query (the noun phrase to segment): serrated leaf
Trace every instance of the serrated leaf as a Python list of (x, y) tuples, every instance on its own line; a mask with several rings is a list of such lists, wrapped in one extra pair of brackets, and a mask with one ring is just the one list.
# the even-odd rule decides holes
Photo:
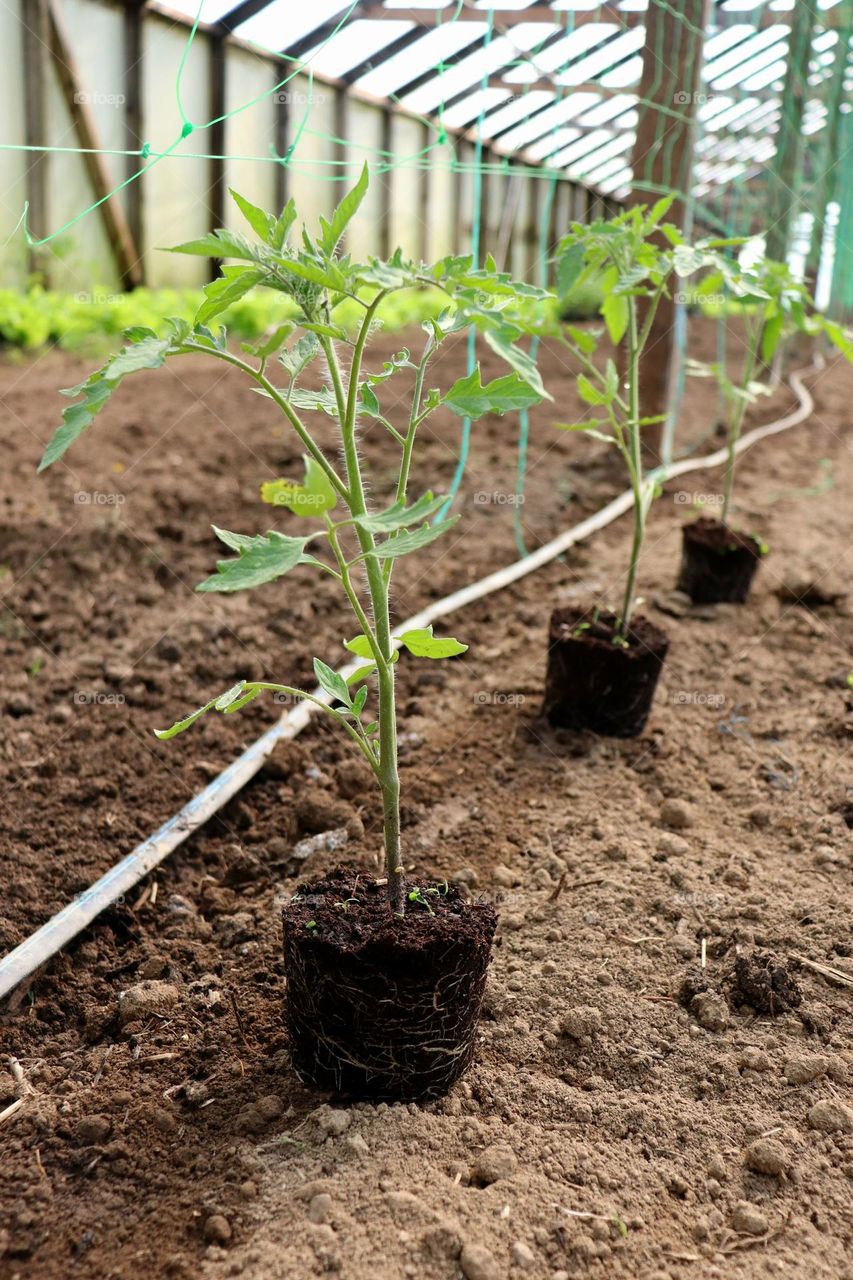
[(298, 378), (310, 362), (319, 354), (320, 344), (315, 334), (311, 333), (300, 336), (290, 349), (284, 350), (280, 353), (279, 360), (282, 365), (294, 380)]
[(355, 523), (363, 530), (373, 533), (393, 532), (427, 520), (441, 509), (445, 500), (443, 496), (435, 497), (429, 492), (408, 508), (402, 503), (396, 503), (382, 512), (372, 515), (356, 518)]
[(229, 188), (230, 195), (257, 236), (266, 243), (270, 242), (276, 223), (276, 219), (249, 201), (233, 189)]
[(124, 348), (77, 386), (63, 390), (62, 394), (69, 396), (84, 396), (81, 401), (66, 408), (62, 415), (62, 424), (54, 433), (39, 463), (38, 472), (43, 471), (63, 456), (72, 443), (89, 427), (124, 377), (132, 373), (162, 366), (167, 355), (178, 350), (171, 338), (159, 339), (146, 330), (141, 339)]
[(424, 629), (414, 629), (401, 634), (397, 639), (413, 656), (434, 659), (442, 659), (456, 656), (467, 651), (468, 646), (452, 638), (439, 638), (433, 636), (433, 629), (431, 625)]
[(482, 385), (479, 364), (471, 374), (458, 380), (443, 398), (442, 403), (459, 416), (476, 420), (488, 413), (501, 414), (530, 407), (540, 402), (541, 395), (516, 373), (509, 374)]
[(219, 229), (193, 240), (168, 248), (167, 252), (222, 258), (234, 258), (257, 261), (257, 249), (240, 233)]
[(540, 400), (545, 399), (552, 400), (553, 398), (546, 390), (534, 359), (528, 354), (513, 343), (505, 331), (487, 328), (482, 333), (488, 345), (537, 393)]
[(419, 529), (399, 534), (380, 544), (366, 554), (371, 557), (382, 560), (400, 557), (421, 549), (434, 541), (457, 522), (460, 516), (454, 516), (436, 525), (424, 525)]
[(222, 275), (214, 281), (204, 287), (205, 301), (198, 309), (195, 319), (197, 324), (205, 324), (241, 298), (264, 279), (264, 271), (258, 268), (231, 267), (225, 268)]
[(349, 707), (352, 703), (347, 684), (344, 678), (318, 658), (313, 658), (313, 664), (314, 672), (320, 687), (326, 691), (331, 697)]
[(154, 730), (155, 736), (161, 740), (168, 740), (183, 732), (209, 711), (217, 707), (220, 701), (229, 699), (232, 701), (240, 696), (246, 684), (246, 680), (242, 680), (221, 695), (211, 700), (203, 706), (175, 723), (169, 728), (165, 730)]
[(318, 517), (337, 506), (337, 494), (322, 467), (310, 455), (303, 455), (305, 478), (302, 484), (281, 479), (261, 484), (261, 500), (271, 505), (285, 507), (298, 517)]
[(290, 571), (303, 560), (304, 550), (308, 539), (287, 536), (275, 531), (255, 536), (234, 534), (213, 526), (216, 536), (239, 555), (237, 560), (217, 561), (217, 572), (196, 587), (198, 592), (231, 592), (250, 589), (272, 581)]
[(347, 193), (334, 212), (330, 221), (320, 218), (321, 234), (319, 240), (320, 246), (327, 255), (333, 254), (347, 226), (356, 213), (363, 200), (369, 186), (369, 172), (367, 164), (365, 163), (358, 181), (353, 189)]
[(270, 244), (274, 249), (279, 250), (283, 247), (289, 231), (298, 217), (294, 200), (290, 198), (279, 216), (276, 220), (270, 238)]

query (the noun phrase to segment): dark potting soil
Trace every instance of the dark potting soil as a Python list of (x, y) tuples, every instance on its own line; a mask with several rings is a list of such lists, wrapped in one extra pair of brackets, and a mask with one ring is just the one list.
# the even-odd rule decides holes
[(682, 557), (677, 586), (678, 590), (685, 592), (694, 603), (745, 603), (762, 556), (761, 543), (751, 536), (734, 530), (720, 521), (704, 516), (682, 529)]
[(287, 1022), (293, 1067), (304, 1082), (343, 1096), (396, 1099), (422, 1099), (442, 1096), (470, 1065), (497, 916), (494, 907), (485, 902), (465, 903), (456, 887), (445, 882), (406, 885), (406, 913), (402, 918), (391, 912), (385, 885), (340, 868), (323, 880), (302, 887), (283, 911)]
[(658, 680), (669, 646), (667, 634), (640, 615), (631, 622), (626, 644), (615, 643), (617, 617), (610, 612), (594, 614), (579, 608), (556, 609), (551, 617), (544, 711), (551, 724), (557, 727), (591, 731), (617, 737), (635, 737), (641, 733), (647, 721)]

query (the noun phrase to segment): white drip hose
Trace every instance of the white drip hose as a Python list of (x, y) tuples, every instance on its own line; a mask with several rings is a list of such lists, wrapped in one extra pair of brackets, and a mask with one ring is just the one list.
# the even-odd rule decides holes
[[(257, 774), (279, 741), (294, 739), (309, 723), (317, 709), (313, 703), (303, 702), (285, 714), (180, 811), (79, 896), (0, 961), (0, 999), (4, 998), (116, 901), (156, 867), (193, 832), (200, 828)], [(628, 511), (633, 505), (633, 492), (628, 489), (593, 515), (525, 557), (436, 602), (395, 628), (395, 634), (425, 626), (525, 577)], [(789, 375), (789, 382), (800, 403), (794, 412), (741, 436), (737, 449), (740, 454), (762, 440), (798, 425), (814, 412), (813, 398), (800, 379), (822, 367), (822, 359)], [(709, 455), (679, 461), (659, 470), (659, 479), (666, 480), (726, 463), (727, 451), (722, 448)], [(347, 676), (361, 663), (350, 663), (339, 672)], [(332, 700), (319, 688), (313, 694), (327, 703)]]

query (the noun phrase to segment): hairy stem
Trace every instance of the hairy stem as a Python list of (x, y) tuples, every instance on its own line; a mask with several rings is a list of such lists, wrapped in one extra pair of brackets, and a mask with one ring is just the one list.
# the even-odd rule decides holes
[[(721, 518), (722, 524), (727, 524), (730, 511), (736, 461), (736, 446), (740, 436), (745, 415), (747, 402), (744, 394), (738, 394), (733, 404), (727, 434), (727, 456), (724, 485), (724, 498)], [(761, 323), (755, 325), (752, 332), (742, 379), (742, 390), (746, 391), (753, 377), (757, 363), (762, 331)]]
[[(378, 650), (377, 673), (379, 701), (379, 756), (377, 774), (382, 794), (384, 842), (389, 904), (396, 914), (404, 914), (404, 890), (400, 840), (400, 787), (399, 780), (395, 685), (388, 585), (381, 564), (371, 553), (375, 545), (373, 535), (356, 525), (356, 533), (364, 560)], [(359, 381), (363, 353), (375, 311), (384, 295), (380, 293), (368, 307), (354, 347), (347, 387), (332, 339), (321, 338), (336, 395), (343, 408), (341, 420), (342, 440), (349, 492), (349, 509), (353, 517), (367, 515), (367, 509), (356, 438)]]

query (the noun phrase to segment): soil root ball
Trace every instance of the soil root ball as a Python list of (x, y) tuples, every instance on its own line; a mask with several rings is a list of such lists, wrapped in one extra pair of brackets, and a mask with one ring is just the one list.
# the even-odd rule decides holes
[(407, 885), (407, 912), (402, 919), (391, 913), (384, 885), (360, 877), (351, 870), (341, 870), (302, 888), (283, 911), (285, 971), (287, 983), (286, 1016), (293, 1067), (304, 1082), (337, 1096), (413, 1100), (442, 1096), (468, 1067), (473, 1057), (477, 1026), (497, 917), (494, 907), (484, 902), (466, 903), (454, 884)]
[(682, 528), (682, 559), (676, 589), (688, 595), (694, 604), (745, 603), (762, 555), (762, 546), (757, 539), (733, 530), (720, 521), (703, 517)]
[(592, 613), (578, 608), (568, 607), (555, 610), (550, 619), (548, 660), (543, 712), (553, 727), (575, 730), (588, 730), (608, 736), (627, 738), (639, 736), (647, 723), (655, 691), (669, 647), (667, 635), (642, 616), (632, 620), (624, 643), (617, 639), (617, 617), (611, 613)]

